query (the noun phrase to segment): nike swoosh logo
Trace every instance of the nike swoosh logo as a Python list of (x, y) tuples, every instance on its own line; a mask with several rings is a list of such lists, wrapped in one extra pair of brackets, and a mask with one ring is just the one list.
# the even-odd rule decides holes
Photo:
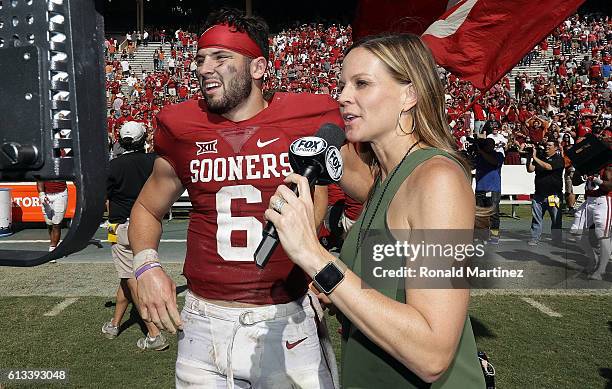
[(264, 142), (262, 142), (259, 138), (257, 141), (257, 146), (260, 148), (264, 147), (280, 139), (278, 138), (274, 138), (274, 139)]
[(287, 340), (285, 345), (288, 350), (292, 349), (298, 345), (302, 342), (308, 338), (306, 337), (304, 338), (299, 340), (295, 342), (291, 343), (288, 341)]

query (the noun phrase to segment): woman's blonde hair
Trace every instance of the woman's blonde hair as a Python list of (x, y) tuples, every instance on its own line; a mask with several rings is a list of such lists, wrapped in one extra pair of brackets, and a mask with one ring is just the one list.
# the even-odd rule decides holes
[(456, 142), (450, 131), (447, 121), (444, 90), (431, 52), (418, 35), (411, 34), (398, 34), (394, 35), (383, 35), (367, 37), (355, 43), (348, 49), (347, 53), (356, 48), (363, 48), (376, 56), (382, 61), (393, 78), (401, 84), (411, 84), (417, 96), (417, 101), (410, 113), (414, 122), (414, 134), (416, 138), (430, 146), (435, 147), (447, 152), (457, 159), (468, 173), (472, 170), (470, 165), (457, 151)]
[[(444, 89), (439, 77), (437, 66), (429, 49), (424, 43), (419, 36), (412, 34), (395, 34), (391, 35), (380, 35), (368, 37), (356, 42), (347, 50), (346, 54), (357, 48), (362, 48), (373, 54), (385, 64), (390, 75), (398, 82), (402, 84), (411, 84), (417, 96), (416, 104), (410, 111), (413, 121), (414, 134), (417, 139), (432, 147), (440, 149), (448, 153), (462, 165), (468, 177), (471, 177), (471, 165), (457, 150), (457, 145), (447, 121), (445, 94)], [(373, 169), (376, 176), (380, 173), (378, 162), (369, 144), (359, 144), (359, 150)], [(482, 209), (477, 209), (477, 216), (485, 216), (486, 212)]]

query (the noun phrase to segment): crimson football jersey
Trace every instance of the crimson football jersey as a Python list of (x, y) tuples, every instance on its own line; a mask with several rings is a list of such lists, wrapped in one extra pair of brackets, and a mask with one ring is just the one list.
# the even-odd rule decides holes
[(60, 193), (66, 190), (67, 188), (67, 183), (64, 181), (45, 181), (44, 183), (44, 187), (45, 193), (51, 194), (52, 193)]
[(170, 163), (188, 192), (193, 208), (190, 216), (184, 272), (190, 290), (203, 298), (259, 304), (273, 304), (286, 303), (302, 296), (306, 291), (309, 279), (300, 268), (291, 263), (280, 244), (263, 270), (258, 269), (254, 262), (254, 253), (262, 238), (262, 232), (265, 222), (263, 216), (272, 195), (291, 171), (288, 155), (289, 146), (297, 138), (313, 135), (323, 123), (343, 124), (337, 103), (327, 95), (276, 93), (267, 107), (251, 119), (236, 123), (207, 111), (205, 100), (191, 100), (164, 108), (158, 115), (158, 129), (155, 135), (155, 151)]

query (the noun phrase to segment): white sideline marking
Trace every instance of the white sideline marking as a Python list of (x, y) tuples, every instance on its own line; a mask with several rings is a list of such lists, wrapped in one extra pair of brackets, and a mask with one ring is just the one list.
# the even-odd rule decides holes
[(543, 313), (551, 317), (561, 317), (563, 316), (559, 313), (554, 311), (548, 307), (543, 304), (528, 297), (522, 297), (521, 299), (539, 310)]
[[(49, 243), (49, 240), (4, 240), (0, 239), (0, 244), (11, 244), (32, 243)], [(164, 243), (185, 243), (187, 239), (162, 239), (161, 242)], [(98, 242), (103, 243), (108, 243), (109, 241), (105, 239), (106, 240), (97, 240)]]
[(66, 308), (72, 304), (78, 301), (78, 298), (77, 298), (71, 297), (73, 298), (67, 298), (61, 302), (59, 303), (49, 311), (43, 314), (43, 316), (56, 316), (59, 314)]

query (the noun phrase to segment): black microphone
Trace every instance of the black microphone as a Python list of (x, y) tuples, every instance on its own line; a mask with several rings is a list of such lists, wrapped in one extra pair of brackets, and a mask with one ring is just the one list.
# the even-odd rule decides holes
[[(342, 158), (339, 150), (345, 140), (344, 130), (332, 123), (324, 123), (314, 136), (303, 137), (296, 140), (290, 145), (289, 160), (293, 171), (307, 178), (310, 185), (327, 185), (339, 181), (342, 175), (343, 169)], [(260, 268), (264, 268), (279, 242), (278, 234), (272, 222), (268, 222), (263, 231), (263, 238), (256, 250), (254, 256), (255, 263)], [(299, 190), (295, 184), (291, 184), (290, 187), (297, 196)]]

